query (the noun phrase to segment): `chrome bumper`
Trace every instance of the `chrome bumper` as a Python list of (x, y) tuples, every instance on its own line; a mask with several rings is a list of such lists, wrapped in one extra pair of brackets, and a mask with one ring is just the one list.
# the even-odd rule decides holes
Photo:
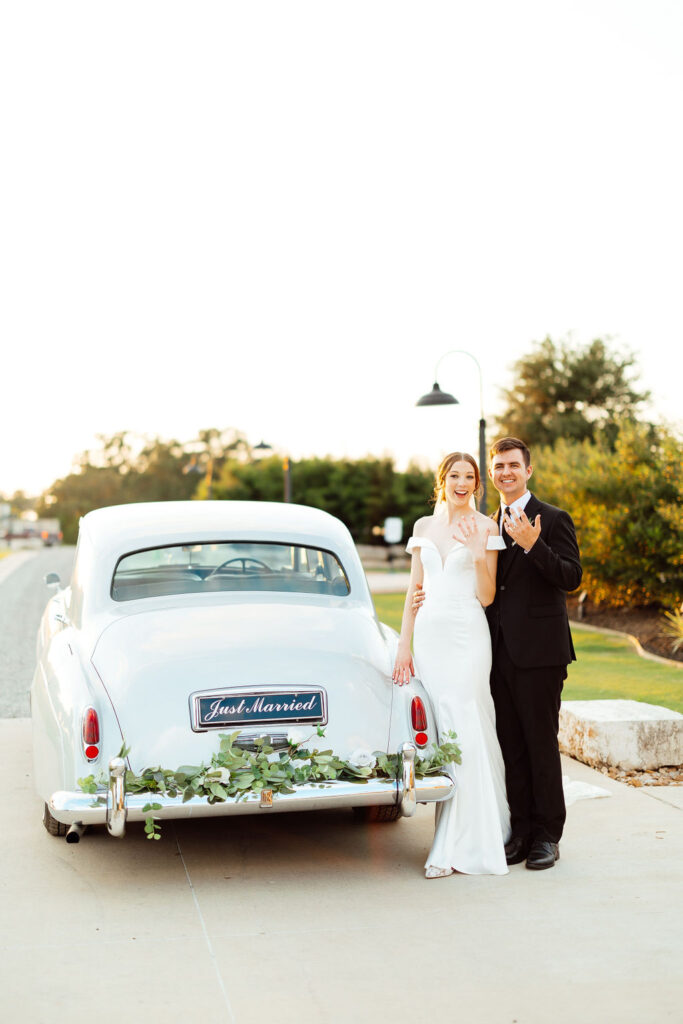
[[(414, 770), (415, 748), (405, 743), (402, 749), (402, 769), (397, 780), (370, 779), (365, 783), (335, 781), (297, 786), (294, 794), (274, 794), (272, 804), (265, 806), (263, 800), (255, 793), (239, 800), (234, 798), (211, 804), (206, 797), (194, 797), (183, 804), (182, 795), (174, 798), (157, 794), (126, 794), (125, 789), (125, 763), (119, 758), (112, 759), (109, 766), (110, 772), (106, 803), (96, 804), (97, 796), (104, 797), (104, 793), (94, 795), (81, 792), (56, 791), (48, 800), (49, 809), (56, 819), (64, 824), (105, 825), (114, 837), (123, 837), (127, 821), (144, 821), (151, 813), (158, 819), (190, 818), (279, 812), (332, 809), (344, 807), (400, 804), (402, 816), (414, 815), (417, 804), (438, 802), (451, 798), (454, 788), (453, 780), (446, 774), (416, 779)], [(162, 806), (153, 813), (142, 809), (151, 802)]]

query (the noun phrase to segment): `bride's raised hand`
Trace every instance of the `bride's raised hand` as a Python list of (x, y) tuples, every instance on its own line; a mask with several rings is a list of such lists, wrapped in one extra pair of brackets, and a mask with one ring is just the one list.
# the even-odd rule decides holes
[(407, 651), (399, 646), (392, 675), (392, 679), (395, 684), (400, 686), (407, 685), (415, 674), (415, 670), (411, 653), (409, 647)]
[(465, 545), (471, 552), (474, 558), (485, 558), (486, 554), (487, 536), (487, 532), (479, 530), (476, 517), (472, 515), (464, 517), (453, 527), (457, 532), (452, 535), (455, 540)]

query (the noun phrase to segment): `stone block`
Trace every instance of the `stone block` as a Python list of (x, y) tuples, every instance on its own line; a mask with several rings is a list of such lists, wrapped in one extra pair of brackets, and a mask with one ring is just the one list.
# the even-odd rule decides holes
[(670, 709), (633, 700), (589, 700), (585, 701), (566, 701), (561, 704), (559, 731), (560, 750), (564, 753), (590, 766), (605, 765), (630, 770), (652, 770), (667, 765), (683, 765), (683, 715)]

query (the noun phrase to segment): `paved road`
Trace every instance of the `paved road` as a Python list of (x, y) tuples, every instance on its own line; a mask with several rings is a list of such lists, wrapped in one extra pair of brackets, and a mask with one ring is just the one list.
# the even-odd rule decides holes
[(0, 718), (24, 717), (30, 713), (28, 695), (35, 665), (35, 638), (41, 615), (52, 591), (45, 586), (43, 578), (48, 571), (58, 572), (65, 586), (70, 579), (75, 547), (65, 546), (14, 553), (0, 561)]
[(406, 593), (410, 577), (410, 572), (400, 570), (389, 572), (374, 572), (370, 570), (366, 572), (368, 583), (373, 594), (386, 593)]
[(420, 806), (414, 818), (387, 825), (361, 825), (346, 811), (164, 822), (161, 842), (147, 842), (141, 824), (131, 825), (123, 841), (91, 828), (77, 846), (47, 835), (41, 823), (42, 805), (31, 787), (30, 722), (0, 719), (0, 748), (6, 765), (2, 789), (3, 841), (0, 845), (0, 1019), (23, 1024), (46, 1024), (81, 1016), (90, 999), (98, 1024), (195, 1024), (251, 1024), (272, 1019), (284, 1024), (386, 1024), (431, 1021), (447, 1024), (671, 1024), (682, 1019), (683, 991), (680, 897), (683, 884), (683, 788), (631, 788), (563, 758), (563, 766), (573, 779), (606, 788), (612, 796), (571, 805), (559, 864), (549, 872), (529, 872), (521, 863), (503, 877), (462, 875), (426, 882), (421, 869), (433, 835), (433, 810)]
[(347, 811), (165, 822), (161, 843), (147, 842), (141, 825), (131, 825), (124, 840), (112, 840), (103, 829), (91, 829), (77, 846), (48, 836), (41, 823), (42, 804), (32, 787), (30, 722), (22, 716), (32, 672), (35, 629), (48, 594), (41, 577), (52, 569), (68, 579), (74, 549), (55, 549), (0, 563), (0, 675), (5, 721), (0, 720), (0, 742), (5, 772), (0, 797), (4, 830), (0, 853), (0, 964), (1, 1018), (26, 1024), (44, 1024), (82, 1013), (84, 993), (95, 984), (99, 1024), (151, 1021), (184, 1024), (198, 1020), (243, 1024), (275, 1016), (281, 1024), (326, 1024), (459, 1019), (476, 1024), (576, 1024), (635, 1024), (679, 1021), (683, 997), (680, 893), (683, 886), (683, 788), (628, 787), (565, 758), (562, 765), (572, 779), (606, 788), (611, 796), (570, 806), (561, 860), (554, 870), (535, 874), (518, 865), (505, 877), (456, 876), (426, 883), (421, 870), (433, 835), (433, 811), (420, 806), (415, 817), (392, 825), (362, 826)]

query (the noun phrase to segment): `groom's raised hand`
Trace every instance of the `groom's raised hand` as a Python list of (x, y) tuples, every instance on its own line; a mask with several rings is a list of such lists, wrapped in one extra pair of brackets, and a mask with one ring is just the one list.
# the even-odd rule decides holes
[(521, 547), (527, 552), (533, 547), (541, 533), (541, 514), (536, 515), (533, 525), (530, 521), (523, 510), (518, 514), (513, 510), (513, 514), (509, 515), (504, 515), (504, 528), (513, 541)]

